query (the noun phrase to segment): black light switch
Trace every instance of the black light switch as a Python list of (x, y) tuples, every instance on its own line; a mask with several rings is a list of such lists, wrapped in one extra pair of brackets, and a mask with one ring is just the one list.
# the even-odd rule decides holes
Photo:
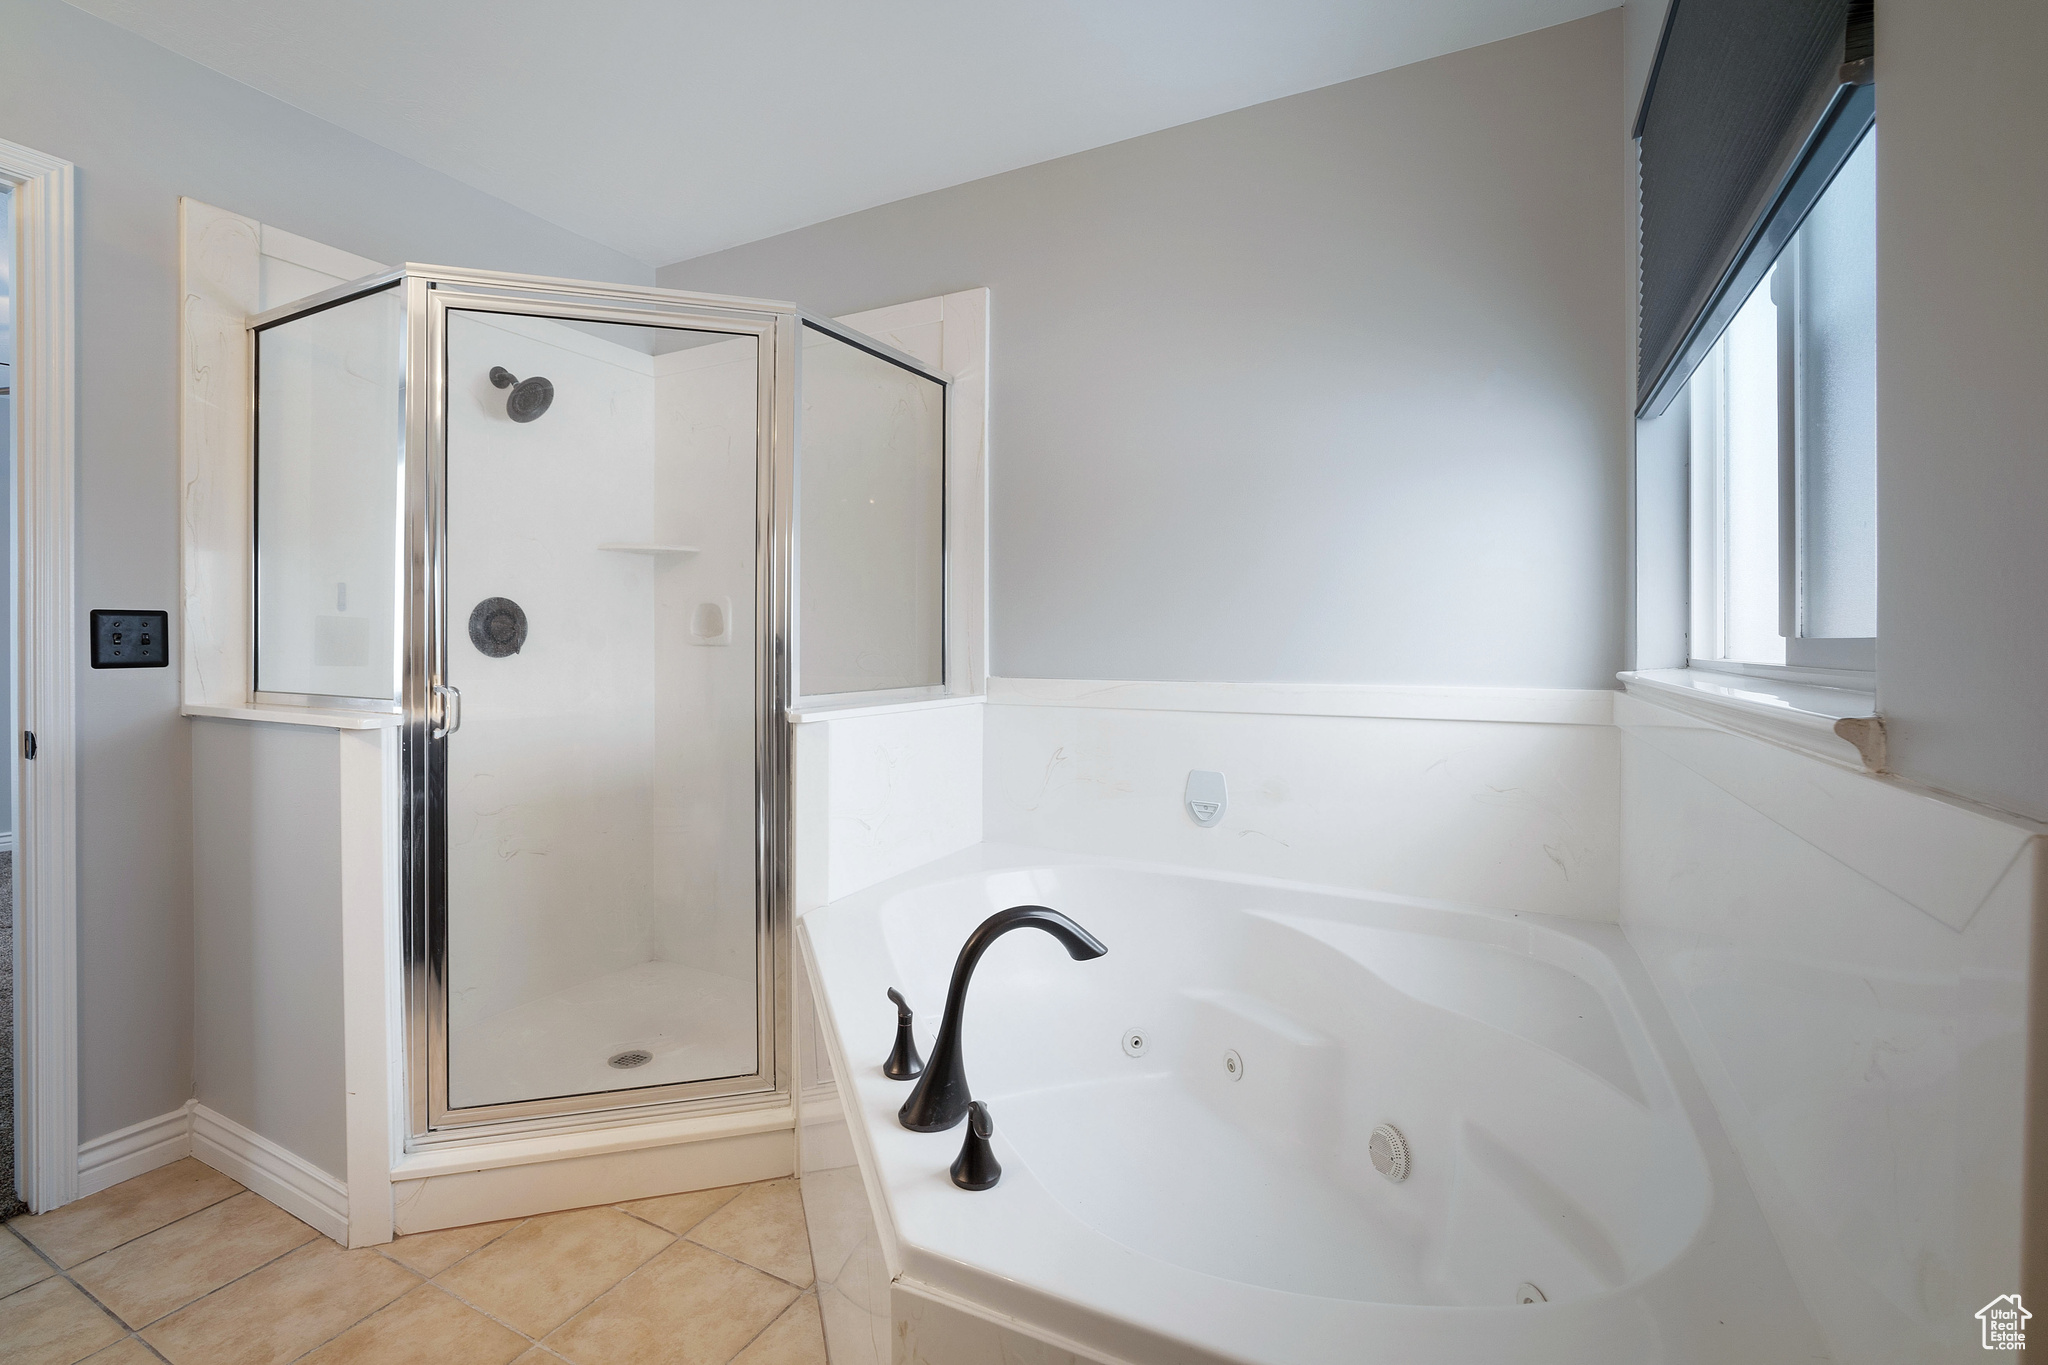
[(143, 668), (168, 666), (168, 613), (163, 611), (92, 610), (90, 614), (92, 643), (91, 664), (93, 668)]

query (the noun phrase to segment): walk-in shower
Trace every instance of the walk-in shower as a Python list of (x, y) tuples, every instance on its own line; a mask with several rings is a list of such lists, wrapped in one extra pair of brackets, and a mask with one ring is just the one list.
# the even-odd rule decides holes
[(389, 711), (399, 715), (407, 1059), (412, 1141), (428, 1142), (630, 1106), (743, 1103), (788, 1088), (786, 707), (797, 694), (938, 689), (944, 685), (944, 378), (902, 353), (782, 304), (408, 266), (251, 319), (255, 376), (253, 692), (259, 701)]

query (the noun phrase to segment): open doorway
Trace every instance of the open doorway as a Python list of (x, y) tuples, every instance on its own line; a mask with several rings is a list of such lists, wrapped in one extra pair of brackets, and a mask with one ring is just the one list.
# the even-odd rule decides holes
[(12, 943), (3, 956), (11, 970), (11, 1000), (0, 1014), (8, 1029), (8, 1056), (0, 1071), (11, 1156), (1, 1167), (0, 1191), (41, 1213), (69, 1202), (78, 1192), (75, 654), (81, 632), (74, 618), (76, 368), (74, 171), (70, 162), (0, 140), (0, 194), (6, 310), (4, 477), (0, 486), (0, 543), (8, 546), (0, 616), (0, 694), (7, 701), (11, 731), (0, 744), (8, 840), (0, 881)]
[[(0, 783), (0, 1168), (7, 1176), (0, 1188), (0, 1221), (26, 1210), (17, 1190), (16, 1131), (16, 1019), (15, 958), (13, 781)], [(13, 358), (13, 199), (11, 187), (0, 184), (0, 539), (6, 545), (5, 566), (14, 564), (11, 509), (13, 478), (12, 440)], [(0, 593), (0, 688), (11, 694), (13, 673), (11, 616), (12, 592)], [(12, 698), (9, 694), (5, 711), (12, 715)]]

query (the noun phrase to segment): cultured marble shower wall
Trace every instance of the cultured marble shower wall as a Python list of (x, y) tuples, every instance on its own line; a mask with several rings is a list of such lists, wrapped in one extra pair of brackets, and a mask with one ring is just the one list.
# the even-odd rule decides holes
[[(645, 557), (598, 550), (601, 543), (639, 538), (645, 527), (621, 524), (628, 515), (644, 517), (656, 459), (653, 358), (553, 321), (467, 313), (451, 319), (448, 421), (450, 541), (465, 548), (448, 562), (449, 677), (463, 693), (464, 726), (449, 748), (449, 882), (462, 890), (451, 931), (451, 1024), (456, 1032), (514, 1006), (651, 958), (655, 940), (655, 882), (650, 839), (656, 759), (640, 741), (656, 708), (653, 584)], [(475, 649), (464, 631), (472, 606), (487, 597), (510, 597), (526, 610), (530, 633), (519, 654), (493, 660)], [(493, 366), (554, 382), (556, 402), (539, 421), (515, 425), (487, 375)]]
[(648, 541), (698, 547), (695, 556), (650, 556), (657, 618), (663, 623), (655, 658), (657, 798), (651, 819), (659, 865), (688, 871), (686, 876), (659, 879), (652, 949), (656, 956), (750, 984), (755, 970), (754, 727), (757, 465), (757, 346), (751, 339), (729, 339), (655, 357), (656, 421), (659, 448)]

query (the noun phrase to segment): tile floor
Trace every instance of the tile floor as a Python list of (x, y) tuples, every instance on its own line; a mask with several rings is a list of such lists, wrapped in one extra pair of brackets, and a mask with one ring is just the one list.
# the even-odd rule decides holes
[(347, 1251), (224, 1175), (188, 1158), (44, 1215), (19, 1217), (0, 1228), (0, 1360), (10, 1365), (138, 1365), (159, 1360), (178, 1365), (349, 1365), (548, 1365), (824, 1365), (825, 1356), (802, 1207), (794, 1180), (778, 1180), (408, 1236), (382, 1247)]

